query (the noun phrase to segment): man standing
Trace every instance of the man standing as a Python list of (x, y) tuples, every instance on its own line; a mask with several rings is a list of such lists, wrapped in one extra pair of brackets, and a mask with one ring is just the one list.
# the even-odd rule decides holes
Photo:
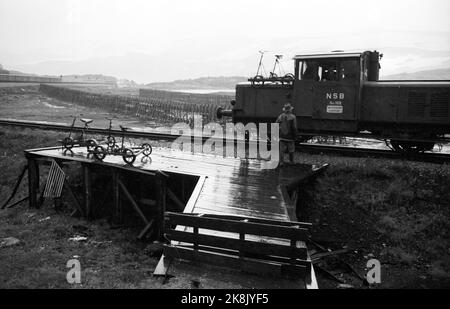
[(276, 122), (279, 123), (280, 135), (280, 167), (284, 162), (284, 153), (288, 150), (290, 162), (294, 164), (295, 141), (297, 133), (297, 127), (296, 116), (292, 112), (293, 108), (290, 103), (286, 103), (283, 108), (283, 113), (277, 118)]

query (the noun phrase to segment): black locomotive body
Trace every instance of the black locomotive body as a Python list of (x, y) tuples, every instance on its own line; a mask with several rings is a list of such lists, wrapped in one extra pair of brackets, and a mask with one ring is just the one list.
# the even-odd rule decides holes
[(234, 122), (272, 123), (280, 113), (283, 105), (288, 101), (293, 105), (298, 124), (299, 138), (316, 134), (351, 135), (368, 134), (391, 141), (392, 146), (397, 150), (414, 151), (423, 151), (432, 149), (435, 141), (450, 133), (450, 81), (379, 81), (380, 55), (376, 50), (353, 53), (338, 52), (326, 54), (300, 55), (294, 57), (295, 65), (295, 78), (289, 80), (258, 79), (236, 85), (236, 100), (232, 102), (233, 109), (225, 111), (219, 111), (218, 115), (232, 116)]

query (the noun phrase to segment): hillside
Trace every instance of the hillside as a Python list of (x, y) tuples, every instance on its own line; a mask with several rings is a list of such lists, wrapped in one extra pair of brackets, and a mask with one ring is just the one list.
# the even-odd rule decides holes
[(163, 90), (195, 89), (215, 89), (219, 90), (230, 89), (234, 89), (237, 83), (243, 82), (247, 81), (247, 77), (238, 76), (234, 76), (226, 77), (221, 76), (219, 77), (203, 77), (195, 79), (180, 80), (176, 80), (172, 82), (163, 82), (151, 83), (144, 85), (147, 87), (152, 89)]
[(386, 80), (450, 80), (450, 68), (445, 68), (443, 69), (427, 70), (410, 73), (403, 73), (391, 75), (383, 76), (382, 75), (381, 79)]

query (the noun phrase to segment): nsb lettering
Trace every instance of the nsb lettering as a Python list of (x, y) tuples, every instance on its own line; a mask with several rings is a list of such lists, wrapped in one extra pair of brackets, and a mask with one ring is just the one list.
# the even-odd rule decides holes
[(333, 100), (343, 100), (345, 98), (345, 94), (343, 93), (339, 93), (335, 92), (333, 93), (326, 93), (326, 99)]

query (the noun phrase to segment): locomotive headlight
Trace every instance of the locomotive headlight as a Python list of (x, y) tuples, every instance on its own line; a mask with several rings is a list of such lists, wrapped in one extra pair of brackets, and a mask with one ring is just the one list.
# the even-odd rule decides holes
[(233, 99), (233, 100), (230, 101), (230, 104), (233, 106), (235, 106), (236, 102), (237, 101)]

